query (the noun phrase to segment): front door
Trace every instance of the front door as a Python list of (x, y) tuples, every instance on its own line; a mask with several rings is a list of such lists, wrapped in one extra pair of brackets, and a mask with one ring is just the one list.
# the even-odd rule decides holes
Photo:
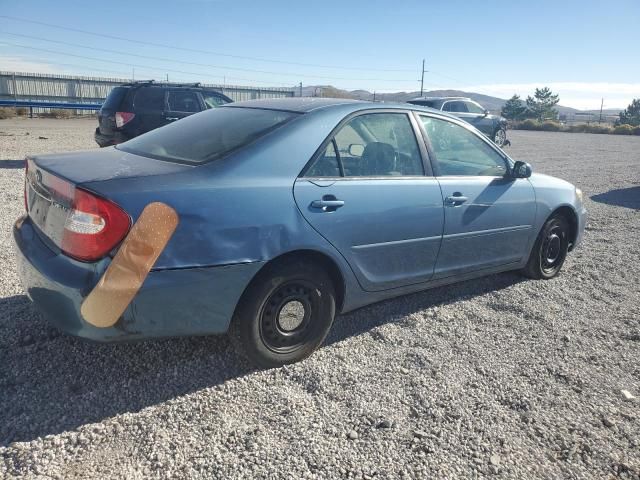
[(342, 254), (349, 264), (363, 289), (373, 291), (388, 289), (427, 281), (432, 277), (440, 245), (443, 223), (443, 207), (439, 184), (434, 177), (425, 175), (423, 159), (416, 138), (412, 120), (406, 113), (370, 113), (356, 116), (343, 126), (318, 157), (295, 183), (294, 194), (298, 206), (307, 221)]
[(198, 112), (202, 110), (199, 96), (195, 91), (183, 89), (174, 89), (169, 91), (167, 97), (167, 109), (164, 116), (165, 121), (167, 124)]
[(421, 122), (429, 139), (434, 156), (434, 169), (442, 190), (445, 220), (442, 244), (436, 267), (435, 277), (440, 278), (503, 265), (517, 264), (528, 255), (528, 246), (532, 235), (536, 209), (534, 190), (528, 179), (515, 179), (508, 176), (509, 166), (507, 159), (486, 140), (474, 132), (462, 126), (444, 119), (420, 115)]
[(493, 138), (493, 122), (491, 118), (480, 105), (471, 101), (459, 100), (445, 102), (444, 110), (451, 112), (456, 116), (472, 125), (490, 138)]

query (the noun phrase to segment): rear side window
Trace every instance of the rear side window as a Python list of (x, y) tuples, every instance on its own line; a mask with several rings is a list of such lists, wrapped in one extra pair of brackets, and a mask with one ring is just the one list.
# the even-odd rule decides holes
[(121, 110), (121, 111), (126, 110), (122, 105), (125, 98), (130, 88), (124, 87), (114, 87), (111, 91), (105, 100), (102, 107), (103, 109), (112, 110), (116, 111)]
[(284, 111), (226, 107), (206, 110), (196, 115), (191, 115), (179, 121), (149, 132), (117, 146), (118, 149), (143, 156), (182, 163), (198, 164), (217, 159), (254, 141), (286, 123), (299, 114)]
[(165, 105), (165, 89), (154, 87), (144, 88), (138, 89), (135, 95), (134, 103), (136, 110), (143, 110), (164, 111)]
[(408, 116), (403, 113), (374, 113), (356, 116), (339, 130), (325, 152), (312, 166), (307, 172), (305, 176), (387, 177), (398, 176), (424, 176), (424, 170), (416, 138)]

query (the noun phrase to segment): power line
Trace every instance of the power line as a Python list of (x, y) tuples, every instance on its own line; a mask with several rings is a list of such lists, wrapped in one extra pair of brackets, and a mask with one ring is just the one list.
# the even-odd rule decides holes
[(325, 65), (279, 60), (248, 56), (236, 55), (206, 50), (196, 49), (134, 39), (112, 35), (88, 31), (76, 28), (63, 26), (39, 21), (4, 15), (0, 15), (0, 18), (40, 25), (99, 37), (129, 42), (145, 45), (183, 51), (213, 55), (239, 59), (299, 66), (332, 69), (361, 71), (378, 72), (414, 72), (414, 69), (387, 69), (356, 67), (347, 66)]
[(115, 50), (96, 47), (91, 47), (74, 43), (55, 40), (34, 36), (3, 31), (0, 31), (0, 33), (8, 35), (32, 39), (74, 47), (88, 49), (102, 52), (160, 61), (212, 68), (227, 70), (233, 70), (245, 72), (285, 76), (296, 77), (337, 80), (364, 81), (403, 82), (408, 82), (408, 80), (398, 79), (386, 79), (356, 78), (329, 76), (323, 75), (312, 75), (269, 71), (209, 64), (180, 60), (168, 59), (168, 58), (143, 55)]
[[(67, 56), (84, 59), (121, 65), (125, 65), (131, 67), (137, 67), (149, 70), (152, 70), (164, 72), (169, 72), (189, 75), (214, 78), (225, 78), (221, 75), (215, 75), (164, 68), (165, 67), (155, 67), (147, 65), (135, 64), (135, 63), (110, 60), (103, 59), (95, 57), (74, 54), (57, 51), (12, 43), (2, 40), (4, 44), (22, 48)], [(229, 78), (234, 78), (234, 79), (260, 83), (281, 83), (279, 82), (263, 82), (251, 79), (244, 79), (237, 77), (226, 77)], [(281, 85), (291, 86), (282, 82)]]

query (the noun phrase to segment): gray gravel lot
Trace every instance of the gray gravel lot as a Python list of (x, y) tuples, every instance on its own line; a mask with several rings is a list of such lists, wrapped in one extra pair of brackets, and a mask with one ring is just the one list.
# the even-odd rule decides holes
[(192, 338), (121, 345), (95, 345), (56, 332), (33, 311), (15, 275), (10, 227), (23, 210), (23, 159), (24, 154), (93, 148), (94, 120), (21, 120), (0, 120), (0, 185), (3, 202), (0, 230), (0, 477), (55, 478), (480, 478), (640, 478), (640, 137), (512, 131), (510, 155), (531, 162), (536, 170), (565, 178), (583, 188), (590, 216), (584, 245), (570, 256), (560, 277), (551, 281), (531, 281), (510, 273), (428, 291), (368, 307), (338, 318), (324, 347), (303, 363), (272, 371), (252, 372), (234, 352), (224, 337)]

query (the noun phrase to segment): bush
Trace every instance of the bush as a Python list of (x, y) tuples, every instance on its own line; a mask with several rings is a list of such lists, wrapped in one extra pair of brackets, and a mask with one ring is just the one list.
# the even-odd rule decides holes
[(72, 111), (67, 109), (51, 109), (49, 115), (51, 118), (64, 119), (68, 119), (72, 117)]
[(6, 119), (13, 118), (15, 115), (15, 109), (10, 107), (0, 107), (0, 119)]
[(634, 127), (633, 132), (634, 135), (639, 135), (640, 137), (640, 126), (636, 126), (638, 127)]
[(585, 131), (586, 133), (603, 134), (609, 134), (613, 133), (613, 129), (612, 128), (608, 126), (598, 125), (587, 125)]
[(515, 129), (530, 130), (540, 130), (540, 123), (532, 119), (526, 119), (526, 120), (518, 122), (513, 122), (511, 126), (511, 128)]
[(633, 135), (634, 128), (630, 125), (626, 124), (622, 124), (615, 127), (613, 131), (614, 134), (623, 135)]
[(561, 130), (562, 126), (557, 122), (549, 120), (545, 120), (540, 126), (540, 129), (544, 131), (553, 131), (557, 132)]
[(21, 116), (26, 116), (28, 112), (28, 109), (25, 107), (17, 107), (15, 110), (16, 115)]

